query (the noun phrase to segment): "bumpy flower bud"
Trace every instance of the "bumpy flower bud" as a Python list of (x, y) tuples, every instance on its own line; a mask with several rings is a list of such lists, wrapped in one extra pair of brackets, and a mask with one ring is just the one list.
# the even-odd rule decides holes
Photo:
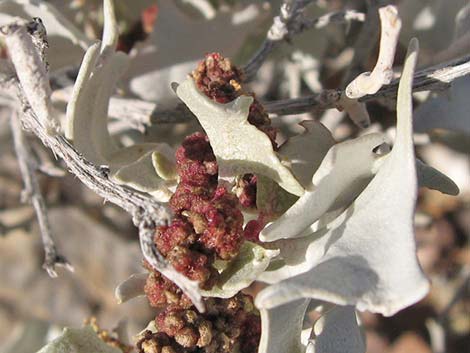
[(168, 347), (177, 352), (224, 353), (231, 353), (237, 346), (240, 353), (256, 353), (261, 333), (261, 325), (260, 318), (254, 307), (252, 297), (241, 293), (229, 299), (210, 298), (206, 299), (207, 312), (203, 314), (198, 313), (194, 307), (184, 309), (168, 308), (158, 315), (155, 322), (159, 334), (144, 333), (143, 338), (138, 342), (139, 353), (147, 352), (144, 347), (158, 347), (163, 353), (163, 347)]

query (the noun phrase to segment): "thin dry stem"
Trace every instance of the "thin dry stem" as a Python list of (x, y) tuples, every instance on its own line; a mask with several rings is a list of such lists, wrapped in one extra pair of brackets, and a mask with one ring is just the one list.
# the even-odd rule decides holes
[[(46, 70), (43, 62), (39, 59), (39, 55), (31, 40), (25, 32), (24, 25), (16, 23), (8, 26), (2, 32), (8, 37), (7, 44), (13, 42), (18, 51), (12, 58), (16, 71), (22, 71), (21, 78), (4, 72), (0, 74), (0, 86), (9, 91), (11, 96), (16, 96), (23, 113), (22, 117), (23, 125), (37, 136), (57, 157), (62, 158), (70, 171), (74, 174), (87, 186), (106, 200), (110, 201), (123, 208), (132, 215), (134, 224), (139, 228), (142, 250), (144, 257), (156, 270), (160, 271), (182, 289), (199, 309), (203, 312), (204, 308), (197, 285), (175, 270), (152, 245), (152, 234), (157, 226), (167, 224), (172, 216), (168, 207), (160, 204), (150, 197), (117, 184), (107, 178), (108, 170), (107, 166), (97, 166), (88, 161), (59, 133), (55, 129), (52, 134), (47, 124), (52, 118), (43, 111), (44, 105), (51, 105), (48, 85), (42, 84), (38, 85), (35, 79), (43, 83), (48, 81)], [(32, 54), (37, 59), (31, 60), (24, 58)], [(46, 99), (36, 100), (36, 95)]]
[(281, 43), (285, 40), (288, 41), (295, 35), (312, 28), (321, 28), (331, 23), (343, 23), (352, 20), (364, 21), (364, 15), (354, 11), (341, 11), (327, 14), (316, 19), (310, 20), (303, 18), (303, 12), (306, 6), (310, 4), (313, 0), (295, 0), (290, 3), (286, 1), (282, 4), (279, 16), (274, 17), (273, 23), (268, 32), (265, 40), (257, 51), (243, 68), (245, 75), (245, 81), (251, 81), (255, 76), (259, 69), (272, 51)]
[(16, 111), (13, 111), (10, 122), (15, 149), (24, 183), (24, 189), (22, 195), (22, 202), (30, 201), (36, 213), (45, 254), (45, 258), (43, 267), (51, 277), (57, 277), (56, 266), (62, 266), (73, 272), (73, 268), (63, 255), (58, 253), (52, 234), (47, 213), (47, 208), (43, 197), (41, 193), (35, 170), (33, 159), (31, 153), (30, 148), (21, 128), (20, 120)]
[[(415, 73), (413, 83), (413, 92), (430, 91), (438, 91), (448, 89), (452, 82), (459, 78), (470, 74), (470, 55), (463, 57), (425, 69), (419, 71)], [(305, 97), (268, 102), (264, 103), (266, 108), (269, 113), (279, 115), (298, 114), (315, 111), (322, 111), (327, 109), (336, 108), (342, 94), (342, 90), (326, 90), (321, 93)], [(383, 86), (378, 92), (372, 95), (367, 95), (359, 99), (359, 102), (366, 102), (381, 98), (392, 99), (396, 99), (399, 80), (397, 77), (388, 85)]]

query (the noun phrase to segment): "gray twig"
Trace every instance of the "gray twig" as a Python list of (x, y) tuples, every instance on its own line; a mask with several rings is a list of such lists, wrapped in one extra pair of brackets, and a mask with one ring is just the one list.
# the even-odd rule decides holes
[[(470, 74), (470, 55), (460, 58), (416, 72), (414, 76), (413, 87), (413, 92), (438, 90), (443, 90), (449, 88), (452, 82), (459, 78)], [(326, 90), (318, 94), (310, 96), (293, 99), (289, 99), (267, 102), (264, 103), (266, 109), (269, 113), (279, 115), (298, 114), (315, 111), (321, 111), (328, 109), (335, 108), (341, 96), (342, 90)], [(371, 95), (367, 95), (359, 99), (360, 102), (366, 102), (380, 98), (395, 99), (397, 95), (399, 80), (397, 77), (388, 85), (383, 86), (376, 94)]]
[[(46, 94), (50, 89), (44, 63), (40, 60), (38, 50), (34, 46), (30, 38), (24, 36), (24, 24), (14, 24), (6, 27), (8, 31), (2, 31), (7, 37), (7, 43), (13, 43), (18, 51), (12, 58), (18, 76), (4, 73), (0, 73), (0, 85), (12, 92), (12, 95), (17, 97), (23, 112), (22, 120), (25, 127), (31, 131), (58, 157), (62, 158), (69, 169), (75, 175), (87, 186), (99, 195), (124, 209), (132, 215), (134, 224), (139, 228), (142, 250), (144, 257), (156, 270), (160, 271), (182, 289), (200, 310), (204, 312), (204, 307), (197, 283), (190, 280), (175, 270), (157, 250), (152, 244), (153, 235), (155, 227), (168, 223), (171, 217), (171, 212), (167, 206), (157, 203), (153, 198), (119, 185), (107, 178), (108, 168), (96, 166), (87, 160), (57, 131), (46, 129), (51, 117), (46, 114), (38, 115), (38, 112), (44, 113), (44, 106), (51, 105), (50, 96), (38, 101), (34, 96), (46, 97)], [(34, 74), (42, 84), (38, 85), (32, 80)], [(34, 56), (27, 61), (24, 56)], [(23, 70), (20, 76), (18, 70)], [(21, 67), (25, 65), (29, 67)]]
[[(165, 108), (157, 104), (136, 99), (130, 99), (119, 97), (111, 97), (109, 112), (110, 117), (126, 123), (132, 128), (136, 128), (142, 131), (155, 124), (176, 123), (186, 122), (196, 118), (182, 102), (172, 108)], [(470, 55), (469, 55), (415, 72), (413, 88), (414, 92), (433, 90), (443, 90), (449, 87), (453, 81), (470, 73)], [(298, 98), (263, 102), (268, 113), (278, 115), (290, 115), (335, 108), (342, 94), (342, 90), (326, 90), (314, 95)], [(385, 85), (376, 93), (372, 95), (367, 95), (358, 99), (361, 103), (381, 98), (396, 99), (399, 80), (395, 78), (389, 85)], [(57, 99), (65, 101), (68, 97), (66, 91), (54, 93)]]
[(280, 15), (273, 18), (273, 23), (268, 32), (265, 40), (259, 49), (243, 68), (245, 75), (245, 80), (248, 81), (252, 80), (255, 76), (257, 72), (272, 50), (280, 44), (284, 40), (289, 40), (293, 32), (301, 32), (299, 28), (300, 24), (299, 18), (300, 18), (305, 8), (313, 0), (294, 0), (289, 3), (285, 0), (281, 6)]
[(46, 204), (41, 193), (35, 170), (30, 148), (25, 138), (22, 130), (17, 112), (13, 111), (10, 122), (15, 149), (24, 183), (24, 189), (22, 195), (22, 201), (25, 202), (29, 200), (32, 204), (36, 214), (38, 222), (42, 240), (45, 253), (45, 258), (43, 267), (51, 277), (57, 277), (56, 266), (62, 266), (73, 272), (73, 268), (63, 255), (59, 254), (55, 245), (49, 223)]
[(290, 41), (292, 37), (312, 28), (319, 29), (327, 26), (332, 23), (342, 23), (353, 20), (360, 21), (364, 21), (365, 15), (353, 10), (346, 10), (329, 13), (314, 19), (307, 19), (303, 18), (303, 12), (305, 8), (313, 0), (294, 0), (290, 5), (285, 2), (281, 7), (280, 15), (273, 18), (273, 23), (268, 32), (265, 40), (258, 50), (243, 68), (245, 75), (245, 81), (251, 81), (255, 76), (260, 67), (274, 49), (283, 41)]
[[(110, 104), (110, 117), (127, 123), (130, 116), (120, 107), (128, 106), (128, 111), (132, 111), (132, 122), (128, 123), (129, 127), (143, 126), (145, 128), (153, 124), (186, 122), (196, 118), (183, 103), (178, 104), (176, 108), (156, 109), (157, 105), (153, 103), (133, 99), (131, 100), (119, 97), (112, 97)], [(454, 80), (470, 74), (470, 55), (421, 70), (415, 73), (413, 88), (414, 92), (433, 90), (443, 90), (448, 88)], [(336, 108), (343, 90), (334, 90), (328, 89), (314, 95), (297, 98), (263, 102), (268, 113), (278, 115), (290, 115)], [(358, 101), (365, 102), (381, 98), (396, 99), (399, 79), (394, 79), (390, 84), (382, 87), (376, 94), (363, 96)]]

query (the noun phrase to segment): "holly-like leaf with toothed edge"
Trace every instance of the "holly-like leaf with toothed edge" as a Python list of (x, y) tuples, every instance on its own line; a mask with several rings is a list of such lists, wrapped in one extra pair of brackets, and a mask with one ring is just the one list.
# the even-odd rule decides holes
[(314, 234), (311, 240), (316, 242), (315, 256), (308, 271), (270, 286), (259, 293), (256, 302), (259, 308), (272, 308), (302, 298), (312, 298), (342, 305), (354, 305), (360, 310), (368, 310), (386, 315), (391, 315), (422, 298), (428, 292), (429, 284), (417, 261), (413, 229), (413, 220), (417, 189), (416, 169), (412, 135), (412, 82), (418, 47), (417, 40), (411, 40), (399, 88), (397, 106), (397, 134), (394, 146), (388, 157), (381, 165), (376, 175), (349, 208), (330, 224), (325, 234)]
[(332, 147), (323, 159), (320, 166), (311, 179), (311, 184), (297, 202), (278, 219), (263, 230), (260, 235), (261, 241), (272, 241), (284, 238), (294, 238), (302, 235), (304, 230), (312, 225), (328, 212), (350, 204), (363, 190), (374, 174), (373, 170), (374, 162), (379, 156), (374, 152), (374, 148), (385, 142), (385, 136), (381, 134), (369, 134), (350, 141), (337, 144)]
[[(374, 148), (385, 142), (385, 136), (380, 134), (368, 134), (353, 140), (337, 144), (331, 147), (313, 176), (311, 183), (304, 194), (279, 218), (264, 229), (259, 236), (262, 241), (274, 241), (280, 239), (285, 239), (302, 237), (315, 232), (328, 224), (338, 212), (345, 209), (361, 193), (390, 154), (379, 155), (374, 152)], [(416, 167), (419, 186), (441, 191), (443, 193), (451, 195), (457, 195), (459, 191), (454, 182), (449, 178), (435, 169), (416, 159)], [(302, 175), (307, 175), (305, 169)], [(318, 160), (317, 156), (312, 158)], [(292, 145), (297, 141), (293, 140)]]
[(65, 328), (61, 336), (55, 339), (37, 352), (38, 353), (92, 353), (122, 353), (120, 349), (108, 345), (100, 339), (94, 330), (89, 325), (82, 328)]
[(335, 143), (330, 131), (319, 122), (312, 120), (301, 121), (300, 125), (305, 128), (304, 132), (291, 138), (280, 147), (279, 151), (282, 161), (287, 163), (290, 167), (294, 175), (304, 187), (310, 186), (314, 172), (317, 170), (328, 151)]
[(137, 190), (149, 193), (159, 201), (166, 202), (171, 196), (170, 188), (176, 184), (176, 175), (173, 150), (166, 144), (148, 143), (122, 148), (117, 147), (109, 134), (107, 113), (110, 98), (120, 77), (127, 67), (130, 60), (126, 54), (114, 51), (115, 44), (117, 39), (117, 32), (112, 1), (105, 1), (105, 26), (103, 36), (103, 43), (96, 43), (88, 49), (83, 60), (73, 91), (71, 99), (67, 107), (67, 123), (66, 136), (73, 140), (74, 147), (90, 161), (96, 164), (108, 166), (110, 172), (109, 177), (117, 183), (129, 186)]
[(273, 149), (271, 142), (268, 136), (247, 121), (250, 106), (253, 101), (253, 97), (242, 96), (227, 104), (220, 104), (213, 101), (200, 92), (192, 79), (189, 78), (175, 88), (178, 96), (196, 116), (208, 136), (219, 166), (219, 175), (224, 177), (241, 175), (247, 173), (261, 174), (272, 179), (288, 192), (298, 196), (303, 195), (304, 189), (288, 168), (281, 163), (279, 157)]

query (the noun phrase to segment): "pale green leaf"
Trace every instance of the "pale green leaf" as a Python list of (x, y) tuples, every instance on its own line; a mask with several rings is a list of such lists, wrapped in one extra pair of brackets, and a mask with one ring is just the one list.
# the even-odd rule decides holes
[(242, 246), (239, 253), (235, 259), (228, 263), (221, 273), (218, 281), (211, 290), (201, 290), (203, 296), (224, 298), (228, 298), (233, 296), (241, 290), (249, 286), (268, 266), (272, 258), (279, 254), (279, 251), (266, 249), (261, 246), (249, 241), (245, 241)]

